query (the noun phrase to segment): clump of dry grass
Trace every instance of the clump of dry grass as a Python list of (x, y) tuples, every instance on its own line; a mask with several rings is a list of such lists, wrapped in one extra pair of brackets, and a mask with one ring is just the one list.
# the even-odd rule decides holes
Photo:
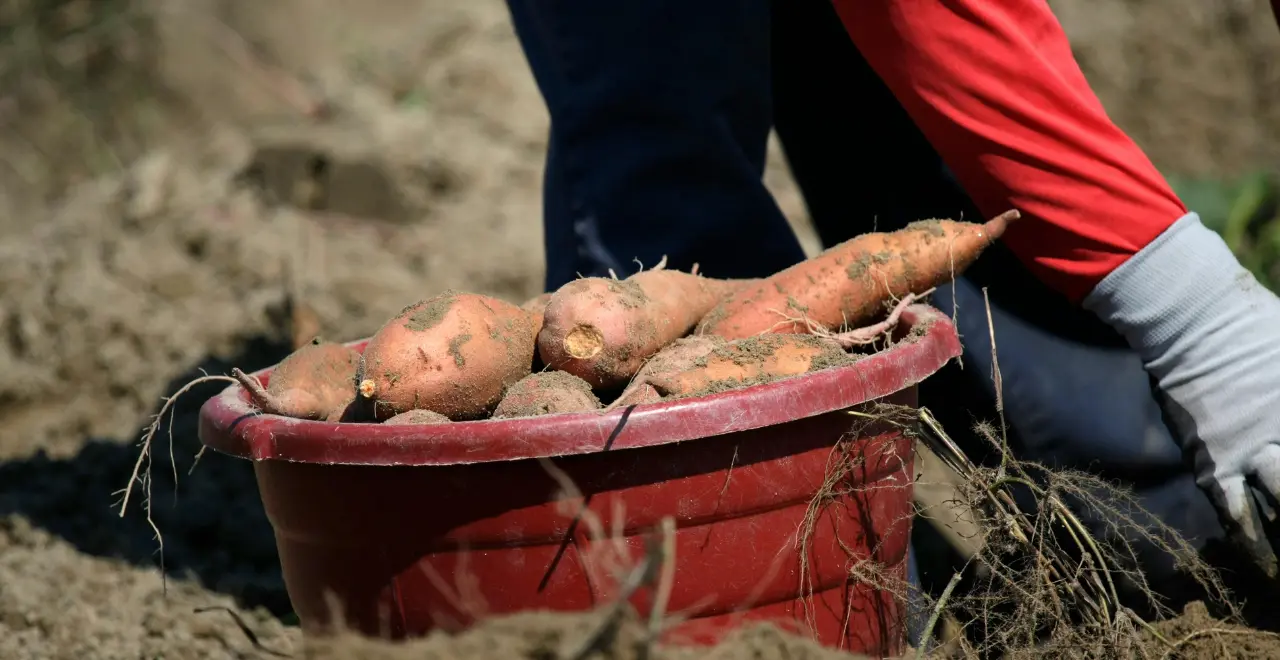
[[(973, 464), (927, 409), (885, 405), (848, 412), (857, 419), (855, 432), (872, 423), (891, 425), (925, 445), (959, 478), (954, 500), (945, 504), (976, 525), (980, 535), (966, 571), (956, 573), (937, 600), (912, 591), (907, 584), (860, 564), (851, 567), (851, 575), (895, 594), (907, 607), (930, 613), (918, 657), (1008, 658), (1037, 657), (1090, 658), (1163, 657), (1180, 647), (1134, 611), (1133, 593), (1158, 620), (1172, 615), (1140, 571), (1134, 540), (1140, 540), (1161, 549), (1235, 619), (1240, 615), (1218, 574), (1200, 558), (1196, 548), (1169, 526), (1154, 521), (1129, 492), (1090, 474), (1049, 468), (1016, 458), (1007, 443), (998, 362), (994, 360), (999, 424), (979, 423), (974, 430), (995, 450), (1000, 462), (991, 468)], [(931, 643), (941, 621), (957, 622), (965, 631), (938, 648)], [(823, 491), (829, 494), (860, 458), (844, 456)], [(1082, 520), (1082, 515), (1105, 522), (1106, 541), (1100, 540)], [(956, 590), (967, 571), (978, 577), (964, 589)], [(990, 324), (993, 358), (996, 352), (994, 330)]]
[[(964, 595), (953, 594), (933, 606), (974, 627), (982, 646), (961, 645), (963, 657), (987, 657), (996, 652), (1009, 658), (1028, 657), (1112, 658), (1145, 657), (1173, 644), (1133, 611), (1122, 597), (1122, 581), (1145, 600), (1144, 604), (1162, 617), (1175, 615), (1161, 601), (1140, 570), (1132, 539), (1137, 537), (1165, 551), (1217, 601), (1238, 615), (1219, 576), (1199, 557), (1195, 548), (1168, 526), (1138, 524), (1140, 506), (1129, 493), (1091, 475), (1070, 471), (1056, 471), (1013, 458), (1004, 439), (991, 425), (980, 425), (978, 432), (1000, 451), (1001, 461), (996, 467), (978, 467), (969, 461), (926, 409), (913, 411), (920, 423), (919, 438), (962, 478), (955, 505), (972, 511), (982, 535), (978, 553), (970, 560), (983, 568), (979, 582)], [(1081, 508), (1099, 515), (1114, 533), (1107, 542), (1099, 540), (1080, 519)], [(958, 573), (950, 587), (960, 580)]]

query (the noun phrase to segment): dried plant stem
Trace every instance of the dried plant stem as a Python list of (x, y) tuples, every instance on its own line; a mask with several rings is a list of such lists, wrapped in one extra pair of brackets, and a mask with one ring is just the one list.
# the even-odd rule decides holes
[(942, 614), (945, 610), (952, 593), (961, 580), (962, 574), (957, 571), (949, 581), (939, 598), (924, 629), (916, 656), (917, 660), (923, 660), (926, 656), (929, 645), (935, 628)]

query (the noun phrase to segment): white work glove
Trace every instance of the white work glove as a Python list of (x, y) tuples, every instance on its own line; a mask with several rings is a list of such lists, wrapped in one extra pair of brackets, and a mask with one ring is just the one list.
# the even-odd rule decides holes
[(1276, 577), (1277, 561), (1262, 518), (1274, 516), (1273, 505), (1280, 492), (1280, 301), (1244, 268), (1217, 234), (1202, 225), (1197, 214), (1191, 213), (1178, 220), (1158, 238), (1106, 277), (1084, 301), (1084, 306), (1117, 329), (1140, 355), (1165, 398), (1165, 409), (1175, 434), (1192, 457), (1198, 484), (1210, 494), (1237, 539), (1269, 576)]

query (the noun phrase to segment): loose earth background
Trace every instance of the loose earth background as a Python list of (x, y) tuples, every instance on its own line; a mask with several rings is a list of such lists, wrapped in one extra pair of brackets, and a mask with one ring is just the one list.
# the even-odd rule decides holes
[[(122, 521), (112, 507), (137, 455), (133, 442), (163, 396), (199, 373), (266, 367), (288, 352), (290, 299), (313, 307), (324, 335), (338, 340), (366, 336), (404, 305), (451, 287), (522, 300), (541, 288), (540, 180), (547, 116), (499, 0), (198, 0), (136, 1), (32, 0), (0, 11), (0, 222), (0, 658), (258, 658), (248, 640), (224, 613), (193, 614), (193, 608), (224, 605), (242, 612), (266, 645), (285, 651), (300, 648), (297, 630), (278, 619), (289, 614), (271, 535), (248, 464), (210, 454), (186, 477), (197, 443), (193, 423), (198, 404), (221, 385), (198, 391), (179, 406), (174, 449), (180, 481), (176, 491), (167, 464), (156, 472), (157, 523), (164, 532), (168, 594), (163, 593), (155, 541), (136, 508)], [(1265, 0), (1056, 0), (1082, 65), (1109, 111), (1170, 175), (1227, 179), (1280, 163), (1280, 37)], [(816, 248), (803, 206), (775, 149), (766, 180), (810, 249)], [(332, 107), (327, 122), (307, 119), (323, 101)]]

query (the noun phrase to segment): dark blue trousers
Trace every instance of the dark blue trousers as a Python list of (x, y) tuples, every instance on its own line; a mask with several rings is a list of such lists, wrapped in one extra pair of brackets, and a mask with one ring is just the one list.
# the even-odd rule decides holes
[[(709, 277), (763, 277), (803, 259), (800, 246), (761, 180), (769, 131), (775, 126), (822, 240), (828, 245), (874, 229), (891, 230), (917, 219), (935, 217), (978, 219), (979, 215), (912, 121), (853, 46), (827, 0), (660, 0), (603, 3), (586, 0), (509, 0), (513, 21), (552, 117), (544, 194), (548, 291), (578, 276), (634, 272), (633, 258), (651, 266), (665, 255), (674, 268), (687, 269), (697, 262)], [(1109, 327), (1036, 281), (1004, 247), (996, 245), (955, 284), (938, 290), (933, 303), (950, 313), (954, 304), (964, 347), (963, 368), (955, 361), (920, 387), (921, 399), (977, 460), (990, 460), (987, 446), (969, 432), (975, 420), (995, 420), (991, 352), (981, 288), (989, 287), (1011, 445), (1021, 458), (1087, 471), (1134, 489), (1141, 505), (1203, 548), (1224, 536), (1215, 511), (1192, 477), (1167, 427), (1140, 360)], [(1175, 575), (1170, 557), (1151, 544), (1138, 543), (1141, 560), (1158, 590), (1175, 601), (1198, 595)], [(1105, 521), (1093, 521), (1099, 536), (1110, 537)]]

